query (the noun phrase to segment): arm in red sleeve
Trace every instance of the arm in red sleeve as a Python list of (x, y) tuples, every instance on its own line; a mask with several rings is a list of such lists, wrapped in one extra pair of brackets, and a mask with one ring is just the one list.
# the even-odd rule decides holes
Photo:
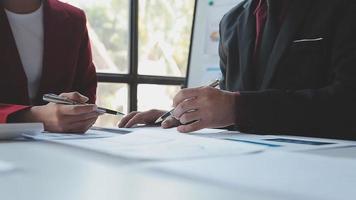
[(10, 116), (18, 112), (29, 108), (29, 106), (19, 105), (18, 105), (0, 104), (0, 123), (8, 123), (9, 121)]

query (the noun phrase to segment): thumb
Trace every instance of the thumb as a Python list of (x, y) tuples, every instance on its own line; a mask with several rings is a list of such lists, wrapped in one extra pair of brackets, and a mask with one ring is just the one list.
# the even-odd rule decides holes
[(59, 96), (65, 97), (76, 102), (81, 103), (86, 103), (89, 99), (89, 98), (83, 95), (78, 92), (72, 92), (70, 93), (63, 93)]
[(161, 123), (163, 124), (161, 124), (162, 128), (166, 129), (169, 128), (176, 127), (181, 124), (180, 123), (177, 119), (176, 119), (170, 116), (171, 117), (169, 117), (165, 120)]

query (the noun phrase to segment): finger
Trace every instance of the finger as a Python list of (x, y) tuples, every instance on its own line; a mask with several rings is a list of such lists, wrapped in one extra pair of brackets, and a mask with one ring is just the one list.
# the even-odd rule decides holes
[(66, 133), (75, 134), (84, 134), (93, 126), (91, 125), (87, 125), (89, 126), (74, 128), (67, 131), (66, 132)]
[(195, 97), (197, 97), (199, 93), (200, 89), (201, 88), (193, 88), (191, 89), (183, 89), (179, 92), (178, 93), (174, 98), (173, 101), (173, 107), (176, 107), (185, 100), (188, 99)]
[(180, 123), (185, 125), (194, 121), (198, 121), (202, 119), (202, 118), (200, 110), (195, 110), (197, 111), (188, 112), (184, 113), (180, 118), (180, 120), (179, 118)]
[(61, 97), (65, 97), (69, 99), (70, 99), (79, 103), (86, 103), (89, 99), (89, 98), (83, 95), (78, 92), (72, 92), (70, 93), (64, 93), (60, 94)]
[(133, 117), (133, 118), (129, 120), (125, 126), (125, 128), (130, 128), (135, 125), (140, 124), (147, 124), (147, 123), (144, 116), (146, 114), (142, 113), (138, 113), (138, 114)]
[(125, 126), (129, 120), (133, 118), (133, 117), (139, 113), (140, 112), (135, 111), (133, 112), (132, 112), (123, 117), (120, 122), (118, 126), (121, 128), (125, 127)]
[(85, 114), (93, 112), (97, 112), (97, 106), (93, 104), (90, 104), (86, 105), (57, 105), (60, 107), (58, 107), (60, 114), (65, 115), (78, 115)]
[(99, 117), (101, 114), (97, 112), (90, 112), (92, 113), (88, 113), (79, 115), (69, 115), (62, 118), (64, 119), (62, 119), (64, 123), (70, 124), (83, 121), (90, 119)]
[(167, 111), (158, 110), (154, 109), (148, 111), (136, 114), (134, 117), (129, 120), (125, 126), (127, 128), (134, 126), (132, 125), (143, 124), (154, 124), (157, 119)]
[(174, 118), (179, 119), (185, 113), (192, 110), (196, 110), (199, 109), (196, 98), (191, 98), (193, 99), (189, 99), (185, 100), (181, 103), (174, 109), (173, 114)]
[(90, 129), (95, 122), (96, 122), (97, 118), (91, 118), (93, 119), (89, 119), (82, 121), (77, 122), (72, 124), (67, 127), (67, 132), (72, 133), (84, 133), (89, 129)]
[(187, 133), (197, 131), (201, 129), (205, 128), (204, 125), (200, 119), (199, 121), (197, 121), (188, 125), (184, 125), (178, 126), (177, 130), (182, 133)]
[(176, 127), (180, 124), (178, 120), (170, 116), (171, 117), (169, 117), (165, 120), (162, 122), (161, 127), (165, 129), (169, 128)]

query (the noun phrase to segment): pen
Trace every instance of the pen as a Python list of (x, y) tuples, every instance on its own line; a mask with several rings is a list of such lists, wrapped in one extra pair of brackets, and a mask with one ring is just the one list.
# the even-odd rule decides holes
[[(69, 99), (55, 94), (46, 94), (43, 96), (43, 100), (47, 102), (52, 103), (68, 105), (84, 105), (86, 104), (79, 103), (75, 101)], [(126, 114), (117, 111), (111, 110), (106, 108), (98, 107), (98, 111), (101, 112), (108, 114), (117, 115), (124, 115)]]
[[(155, 124), (160, 123), (170, 116), (171, 116), (175, 108), (173, 108), (173, 109), (167, 112), (158, 118), (155, 122)], [(218, 86), (220, 82), (220, 80), (218, 79), (216, 80), (207, 86), (211, 87), (215, 87), (214, 88)]]

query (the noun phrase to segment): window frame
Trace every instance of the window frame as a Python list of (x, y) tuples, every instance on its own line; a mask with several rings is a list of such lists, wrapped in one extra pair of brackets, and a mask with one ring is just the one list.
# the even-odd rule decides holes
[[(129, 10), (130, 8), (129, 17), (129, 60), (129, 70), (128, 74), (116, 73), (97, 73), (98, 81), (100, 83), (124, 83), (128, 85), (129, 91), (128, 97), (129, 99), (129, 111), (136, 111), (138, 107), (138, 84), (145, 84), (166, 85), (186, 87), (186, 78), (188, 76), (190, 65), (189, 67), (190, 59), (190, 51), (188, 58), (187, 72), (186, 77), (156, 76), (148, 75), (144, 75), (138, 74), (138, 61), (139, 29), (139, 0), (130, 0)], [(191, 30), (193, 35), (194, 26), (197, 0), (195, 0), (194, 5), (194, 9), (192, 26)], [(189, 50), (191, 50), (192, 42), (190, 42)]]

